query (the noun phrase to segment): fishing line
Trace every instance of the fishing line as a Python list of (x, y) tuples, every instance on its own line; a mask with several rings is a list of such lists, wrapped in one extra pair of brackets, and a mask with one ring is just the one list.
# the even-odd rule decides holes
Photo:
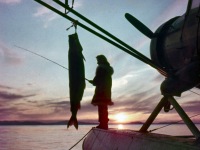
[[(63, 68), (67, 70), (69, 70), (69, 69), (62, 65), (52, 60), (50, 60), (50, 59), (45, 57), (41, 55), (31, 51), (25, 48), (15, 45), (14, 46), (18, 48), (26, 51), (38, 56), (47, 60)], [(84, 79), (87, 80), (89, 83), (90, 81), (90, 80), (86, 78)]]
[[(149, 132), (152, 132), (165, 127), (176, 124), (184, 120), (179, 120), (179, 121), (172, 123), (166, 125), (158, 128), (152, 129), (154, 130), (149, 130)], [(190, 118), (192, 118), (200, 115), (200, 113), (189, 117)]]
[(15, 45), (14, 46), (18, 48), (29, 52), (33, 54), (43, 58), (61, 67), (67, 70), (69, 70), (69, 69), (62, 65), (58, 63), (43, 56), (34, 52), (22, 47)]

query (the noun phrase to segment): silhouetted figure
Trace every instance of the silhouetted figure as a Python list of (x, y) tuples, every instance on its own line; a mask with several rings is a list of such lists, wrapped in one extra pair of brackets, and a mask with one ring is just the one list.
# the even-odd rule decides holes
[(96, 74), (93, 80), (89, 80), (89, 82), (96, 86), (95, 92), (91, 103), (95, 106), (98, 106), (99, 124), (100, 123), (97, 127), (98, 128), (104, 129), (108, 129), (108, 120), (109, 122), (108, 115), (108, 105), (113, 105), (113, 103), (111, 100), (111, 93), (112, 81), (112, 77), (111, 77), (114, 72), (113, 68), (112, 68), (104, 55), (99, 55), (95, 58), (97, 58), (97, 62), (98, 66), (96, 70)]

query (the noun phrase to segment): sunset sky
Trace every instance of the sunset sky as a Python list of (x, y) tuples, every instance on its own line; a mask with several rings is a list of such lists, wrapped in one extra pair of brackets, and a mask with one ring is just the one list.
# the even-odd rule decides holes
[[(0, 0), (0, 93), (0, 121), (7, 120), (68, 120), (70, 115), (68, 70), (58, 66), (42, 58), (32, 54), (17, 47), (18, 46), (30, 50), (48, 58), (68, 68), (68, 35), (72, 34), (76, 31), (72, 28), (68, 31), (65, 30), (71, 26), (71, 22), (47, 9), (33, 0)], [(117, 48), (99, 38), (78, 26), (77, 31), (86, 61), (85, 64), (85, 76), (89, 79), (93, 79), (97, 65), (96, 62), (96, 56), (103, 53), (108, 59), (115, 71), (113, 76), (112, 99), (116, 105), (109, 107), (109, 116), (110, 120), (120, 122), (145, 121), (162, 97), (160, 93), (160, 83), (165, 79), (156, 70)], [(181, 15), (185, 13), (188, 0), (117, 0), (113, 1), (101, 0), (75, 0), (74, 9), (134, 48), (143, 54), (150, 58), (149, 49), (150, 39), (141, 33), (128, 22), (123, 15), (126, 13), (130, 13), (141, 21), (154, 32), (160, 25), (175, 16)], [(78, 113), (78, 120), (92, 120), (97, 121), (97, 107), (92, 106), (90, 102), (94, 93), (94, 87), (86, 81), (86, 87), (83, 98), (81, 102), (81, 109)], [(182, 93), (182, 97), (175, 97), (179, 103), (188, 114), (190, 116), (198, 113), (200, 106), (200, 96), (189, 91)], [(175, 121), (180, 119), (175, 110), (166, 114), (163, 110), (155, 121)], [(65, 10), (50, 0), (45, 1), (63, 12)], [(89, 25), (83, 21), (70, 13), (68, 14), (80, 22), (87, 25)], [(124, 119), (118, 120), (115, 117), (121, 113), (125, 115)], [(200, 121), (199, 117), (191, 119), (194, 121)], [(200, 93), (195, 87), (192, 91)]]

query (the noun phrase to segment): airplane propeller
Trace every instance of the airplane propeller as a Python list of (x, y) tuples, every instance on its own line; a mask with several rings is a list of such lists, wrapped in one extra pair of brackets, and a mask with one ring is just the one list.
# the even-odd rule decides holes
[(151, 39), (155, 37), (157, 36), (150, 30), (150, 29), (137, 19), (135, 17), (128, 13), (126, 13), (125, 16), (128, 21), (142, 33)]

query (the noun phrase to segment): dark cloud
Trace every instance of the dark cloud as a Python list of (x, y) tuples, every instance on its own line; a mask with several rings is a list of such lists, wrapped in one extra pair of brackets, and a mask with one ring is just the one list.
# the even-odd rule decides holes
[[(67, 119), (71, 116), (70, 107), (70, 102), (68, 97), (63, 98), (59, 98), (40, 100), (31, 100), (29, 99), (23, 102), (17, 103), (11, 107), (4, 105), (0, 105), (0, 119), (11, 118), (13, 117), (13, 115), (17, 118), (25, 119), (30, 120), (42, 120), (51, 118), (55, 118), (61, 116)], [(137, 113), (150, 114), (154, 109), (159, 102), (162, 97), (159, 92), (157, 94), (153, 89), (149, 89), (149, 90), (136, 93), (129, 95), (122, 95), (116, 98), (115, 105), (109, 107), (109, 114), (116, 114), (120, 112)], [(16, 94), (8, 91), (13, 88), (9, 87), (7, 91), (0, 91), (0, 100), (4, 100), (4, 102), (9, 102), (13, 104), (12, 101), (23, 99), (29, 97), (36, 96), (34, 95), (28, 95)], [(93, 106), (89, 101), (81, 104), (81, 108), (78, 112), (78, 117), (87, 113), (96, 114), (98, 113), (98, 108)], [(192, 102), (183, 103), (182, 105), (185, 111), (188, 112), (199, 113), (200, 103), (197, 99), (196, 101), (190, 101)], [(177, 114), (175, 110), (168, 112), (168, 114)], [(32, 111), (32, 110), (40, 108), (43, 111)], [(159, 114), (165, 114), (162, 110)], [(171, 119), (169, 117), (167, 120)], [(1, 86), (5, 87), (6, 90), (6, 86)]]
[[(61, 116), (65, 116), (67, 112), (68, 114), (70, 111), (70, 102), (66, 100), (66, 101), (61, 100), (64, 98), (55, 98), (57, 99), (41, 100), (30, 100), (25, 102), (29, 102), (28, 103), (22, 104), (19, 105), (23, 106), (21, 105), (26, 105), (27, 108), (31, 106), (35, 108), (35, 109), (39, 108), (43, 110), (43, 112), (47, 111), (49, 113), (45, 115), (44, 114), (40, 116), (41, 112), (35, 112), (34, 116), (36, 117), (38, 115), (39, 118), (42, 119), (42, 116), (45, 116), (45, 118), (51, 116), (57, 116), (55, 115)], [(30, 115), (22, 114), (19, 116), (24, 117), (22, 116), (27, 117)], [(30, 116), (31, 118), (31, 115)]]
[(183, 104), (183, 109), (187, 112), (192, 112), (197, 114), (198, 112), (199, 114), (200, 105), (200, 101), (198, 100), (189, 102)]
[(28, 95), (20, 94), (20, 90), (9, 86), (1, 85), (0, 86), (0, 120), (14, 118), (18, 118), (20, 113), (25, 113), (29, 110), (30, 110), (32, 105), (30, 105), (30, 102), (26, 101), (22, 101), (20, 100), (24, 100), (29, 97), (33, 97), (37, 94), (30, 94)]
[(15, 107), (6, 108), (0, 107), (0, 120), (5, 120), (10, 118), (11, 116), (16, 115), (16, 114), (18, 111), (19, 110)]
[(38, 101), (27, 100), (26, 102), (28, 103), (37, 104), (38, 104)]
[(13, 88), (8, 86), (0, 85), (0, 89), (8, 89), (6, 90), (10, 89), (14, 89)]
[(48, 120), (51, 116), (55, 116), (55, 114), (51, 113), (48, 114), (39, 112), (31, 113), (32, 114), (28, 113), (18, 112), (17, 116), (23, 120), (37, 120), (35, 121), (40, 120)]
[(70, 102), (69, 101), (65, 101), (51, 100), (46, 100), (42, 102), (41, 102), (40, 106), (43, 107), (55, 108), (58, 107), (65, 107), (65, 108), (70, 106)]
[(112, 109), (111, 113), (115, 114), (121, 112), (137, 113), (139, 112), (145, 114), (151, 113), (156, 106), (159, 102), (162, 97), (159, 92), (157, 93), (156, 94), (153, 88), (151, 89), (149, 89), (149, 90), (136, 93), (132, 93), (134, 94), (128, 96), (126, 95), (121, 95), (121, 96), (116, 98), (116, 101), (114, 101), (115, 104)]
[[(65, 114), (63, 115), (68, 114), (69, 116), (70, 112), (70, 101), (58, 101), (52, 100), (50, 101), (46, 101), (39, 105), (40, 108), (46, 108), (55, 110), (52, 112), (55, 114), (63, 114), (61, 115)], [(83, 103), (82, 101), (80, 110), (78, 110), (78, 112), (85, 113), (85, 112), (87, 113), (91, 113), (96, 112), (97, 114), (97, 107), (94, 106), (90, 103)]]
[(50, 107), (54, 108), (54, 113), (61, 113), (66, 112), (67, 108), (69, 111), (70, 107), (70, 102), (68, 101), (61, 101), (59, 102), (52, 102), (47, 104), (48, 106), (46, 107)]
[(10, 107), (12, 108), (0, 108), (0, 114), (10, 114), (19, 110), (15, 107)]
[(97, 108), (98, 110), (97, 106), (95, 106), (90, 103), (84, 103), (81, 107), (81, 111), (84, 112), (89, 112), (93, 113), (93, 112), (97, 113)]
[[(10, 118), (14, 118), (24, 120), (42, 120), (54, 118), (55, 120), (56, 116), (66, 116), (67, 109), (69, 112), (69, 102), (65, 101), (56, 102), (50, 101), (52, 102), (44, 101), (30, 101), (29, 99), (29, 101), (17, 103), (15, 105), (9, 106), (5, 106), (5, 105), (0, 108), (0, 120), (5, 120)], [(42, 111), (37, 111), (39, 109)], [(47, 112), (49, 113), (46, 113)]]
[(22, 95), (18, 94), (10, 93), (6, 91), (0, 91), (0, 100), (14, 100), (21, 99), (34, 96), (36, 95)]

